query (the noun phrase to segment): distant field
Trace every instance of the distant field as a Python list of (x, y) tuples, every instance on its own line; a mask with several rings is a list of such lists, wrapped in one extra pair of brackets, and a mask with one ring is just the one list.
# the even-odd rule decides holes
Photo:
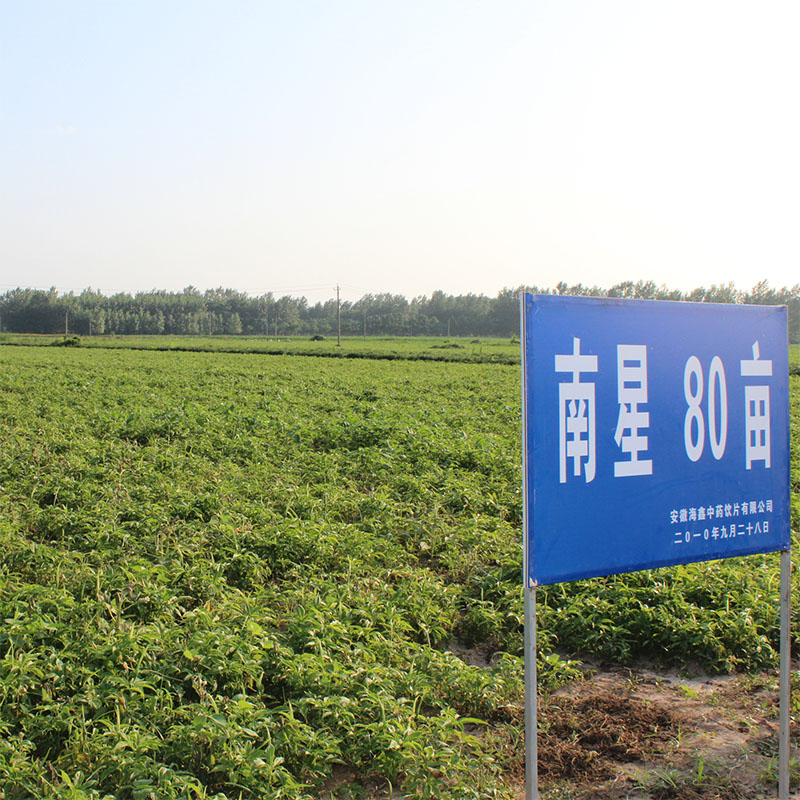
[[(97, 336), (80, 338), (80, 347), (155, 350), (246, 353), (260, 353), (276, 355), (300, 355), (351, 358), (361, 358), (467, 362), (476, 363), (519, 363), (519, 343), (508, 339), (443, 338), (431, 337), (343, 337), (341, 346), (337, 345), (336, 339), (328, 337), (321, 341), (312, 341), (310, 337), (279, 337), (195, 336)], [(0, 344), (47, 346), (65, 342), (64, 336), (42, 335), (2, 334)]]
[[(302, 355), (347, 358), (370, 358), (388, 360), (414, 360), (512, 364), (519, 363), (521, 345), (515, 340), (490, 338), (382, 337), (344, 337), (340, 348), (335, 339), (327, 338), (321, 341), (313, 341), (308, 337), (272, 338), (268, 337), (208, 336), (154, 336), (97, 336), (80, 338), (80, 347), (200, 352), (259, 353), (274, 355)], [(1, 334), (0, 345), (50, 346), (63, 344), (66, 338), (62, 336), (23, 334)], [(789, 364), (791, 374), (800, 374), (800, 344), (789, 345)]]
[[(193, 353), (78, 347), (0, 347), (0, 619), (0, 795), (9, 798), (183, 798), (312, 800), (335, 778), (341, 799), (370, 796), (370, 786), (399, 787), (407, 797), (447, 800), (497, 800), (514, 796), (507, 779), (521, 768), (522, 637), (519, 369), (501, 364), (394, 362), (287, 357), (247, 358), (224, 352)], [(777, 639), (777, 558), (767, 555), (543, 587), (539, 594), (540, 686), (545, 691), (576, 676), (575, 658), (701, 666), (711, 671), (756, 670), (775, 664)], [(791, 378), (793, 524), (800, 524), (800, 378)], [(389, 352), (421, 340), (375, 340)], [(794, 647), (800, 645), (800, 609), (794, 604)], [(198, 340), (223, 347), (260, 340)]]

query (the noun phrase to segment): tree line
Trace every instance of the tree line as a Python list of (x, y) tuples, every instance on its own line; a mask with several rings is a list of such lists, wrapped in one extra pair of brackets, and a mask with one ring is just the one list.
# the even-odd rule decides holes
[(442, 291), (410, 299), (396, 294), (366, 294), (357, 301), (328, 300), (311, 305), (304, 297), (263, 295), (254, 297), (232, 289), (218, 288), (202, 292), (191, 285), (179, 292), (156, 290), (132, 294), (119, 293), (108, 296), (89, 288), (78, 294), (18, 287), (0, 295), (0, 331), (20, 333), (99, 335), (163, 334), (170, 335), (240, 335), (278, 337), (306, 335), (336, 336), (339, 323), (343, 335), (440, 336), (475, 336), (504, 337), (516, 335), (519, 325), (519, 293), (522, 289), (539, 293), (571, 295), (788, 306), (791, 342), (800, 342), (800, 285), (775, 289), (762, 280), (749, 291), (738, 290), (732, 283), (684, 292), (646, 281), (625, 281), (607, 289), (596, 286), (558, 284), (553, 288), (529, 287), (505, 288), (494, 297), (481, 294), (450, 295)]

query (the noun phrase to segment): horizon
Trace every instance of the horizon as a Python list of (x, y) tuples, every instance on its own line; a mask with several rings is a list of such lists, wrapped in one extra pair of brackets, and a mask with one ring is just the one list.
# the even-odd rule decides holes
[[(403, 297), (410, 302), (416, 299), (429, 299), (436, 294), (442, 294), (447, 297), (456, 297), (474, 296), (494, 299), (508, 292), (528, 291), (535, 289), (543, 293), (556, 293), (559, 285), (564, 282), (568, 290), (580, 288), (608, 292), (625, 286), (644, 287), (651, 285), (656, 291), (675, 292), (687, 295), (701, 290), (710, 293), (722, 289), (730, 289), (740, 294), (749, 294), (762, 287), (766, 290), (777, 292), (788, 292), (800, 294), (800, 279), (793, 284), (774, 285), (764, 278), (747, 287), (740, 286), (733, 282), (693, 286), (686, 291), (665, 283), (658, 284), (651, 281), (626, 279), (608, 286), (585, 283), (566, 284), (563, 280), (551, 286), (534, 285), (505, 286), (493, 293), (473, 291), (461, 292), (451, 292), (444, 289), (435, 289), (429, 293), (411, 295), (400, 292), (383, 292), (367, 290), (360, 294), (347, 296), (343, 288), (339, 295), (342, 302), (356, 302), (366, 296), (390, 295), (396, 297)], [(217, 291), (238, 293), (252, 299), (269, 295), (275, 298), (288, 296), (294, 299), (304, 298), (311, 304), (309, 296), (301, 291), (278, 289), (266, 289), (255, 291), (240, 290), (235, 287), (221, 285), (200, 287), (190, 283), (178, 289), (169, 289), (162, 287), (151, 287), (147, 289), (121, 290), (108, 292), (93, 286), (78, 287), (40, 286), (0, 286), (0, 297), (16, 291), (56, 292), (58, 296), (79, 296), (83, 293), (90, 292), (109, 298), (119, 294), (132, 296), (162, 293), (171, 294), (180, 294), (192, 289), (201, 295)], [(313, 303), (324, 303), (336, 300), (336, 286), (321, 288), (313, 291), (332, 291), (330, 295)]]

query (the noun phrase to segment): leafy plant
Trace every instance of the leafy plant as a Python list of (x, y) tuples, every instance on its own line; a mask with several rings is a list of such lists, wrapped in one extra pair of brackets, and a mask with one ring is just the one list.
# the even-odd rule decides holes
[[(356, 359), (244, 358), (230, 354), (95, 349), (7, 346), (0, 378), (0, 613), (0, 788), (9, 800), (46, 797), (301, 799), (318, 796), (334, 775), (343, 775), (342, 795), (387, 782), (411, 798), (509, 798), (501, 769), (516, 764), (523, 696), (519, 412), (519, 374), (516, 365)], [(749, 669), (775, 663), (778, 584), (774, 556), (744, 559), (545, 587), (538, 592), (539, 687), (545, 692), (579, 677), (580, 656), (701, 663), (711, 670)], [(799, 379), (792, 378), (792, 492), (797, 512)]]

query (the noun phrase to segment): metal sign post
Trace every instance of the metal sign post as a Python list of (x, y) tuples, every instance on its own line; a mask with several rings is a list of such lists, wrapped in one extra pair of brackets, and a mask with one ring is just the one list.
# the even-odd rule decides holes
[(536, 800), (536, 645), (535, 592), (538, 585), (758, 553), (781, 551), (781, 634), (779, 798), (788, 799), (789, 763), (789, 600), (790, 546), (788, 333), (786, 308), (522, 294), (521, 301), (524, 562), (526, 687), (526, 800)]
[(791, 672), (790, 653), (791, 648), (790, 631), (790, 610), (791, 554), (790, 550), (781, 551), (780, 610), (780, 649), (779, 704), (780, 723), (779, 738), (779, 800), (788, 800), (790, 777), (789, 771), (790, 759), (789, 728), (790, 720), (790, 676)]
[(538, 767), (537, 728), (538, 724), (537, 705), (536, 642), (536, 588), (525, 587), (524, 591), (525, 661), (525, 714), (526, 800), (538, 800)]
[[(538, 800), (538, 737), (536, 645), (537, 636), (536, 625), (536, 584), (529, 579), (528, 548), (525, 546), (523, 564), (524, 626), (524, 646), (525, 736), (525, 778), (526, 800)], [(529, 390), (525, 356), (527, 317), (525, 311), (524, 294), (522, 294), (520, 305), (520, 324), (522, 357), (521, 362), (522, 376), (521, 385), (522, 389), (523, 463), (527, 465), (528, 419), (524, 411)], [(523, 469), (523, 491), (522, 496), (524, 528), (528, 531), (529, 495), (528, 469)]]

